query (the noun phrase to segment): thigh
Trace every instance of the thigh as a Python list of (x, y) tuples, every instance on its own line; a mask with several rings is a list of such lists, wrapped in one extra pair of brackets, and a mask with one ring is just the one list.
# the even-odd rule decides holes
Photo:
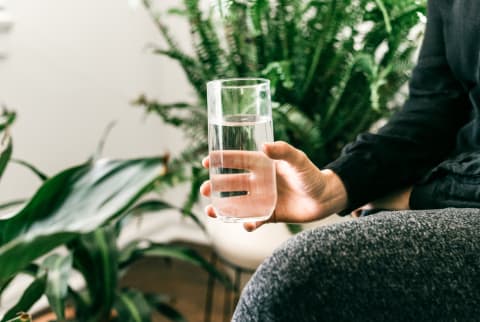
[(261, 265), (244, 290), (234, 316), (234, 321), (446, 321), (474, 321), (480, 317), (480, 210), (470, 209), (443, 209), (445, 210), (386, 212), (344, 223), (303, 232), (289, 240)]

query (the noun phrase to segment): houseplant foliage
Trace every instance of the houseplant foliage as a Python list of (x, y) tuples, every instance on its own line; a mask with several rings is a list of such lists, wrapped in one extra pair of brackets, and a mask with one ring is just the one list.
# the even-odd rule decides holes
[[(150, 256), (179, 259), (199, 266), (227, 285), (231, 285), (228, 278), (190, 248), (175, 245), (154, 243), (143, 239), (135, 240), (120, 249), (117, 239), (126, 220), (147, 211), (168, 209), (173, 207), (161, 200), (139, 199), (153, 189), (162, 179), (166, 171), (166, 157), (156, 157), (128, 160), (112, 160), (100, 158), (98, 154), (83, 164), (65, 170), (49, 178), (27, 163), (22, 161), (44, 181), (32, 198), (18, 211), (8, 218), (0, 220), (0, 295), (18, 274), (28, 274), (34, 278), (14, 306), (0, 319), (4, 321), (14, 319), (18, 312), (27, 311), (45, 294), (59, 321), (66, 321), (65, 312), (66, 304), (74, 308), (76, 321), (151, 321), (152, 312), (157, 311), (175, 321), (184, 321), (182, 315), (171, 307), (168, 296), (157, 294), (146, 294), (132, 288), (120, 288), (118, 282), (122, 275), (139, 259)], [(85, 289), (77, 291), (70, 286), (70, 276), (75, 271), (80, 274), (86, 283)], [(53, 251), (63, 245), (67, 252)]]
[(11, 157), (13, 148), (12, 139), (10, 133), (10, 127), (14, 122), (16, 117), (16, 113), (7, 109), (6, 107), (3, 107), (2, 112), (0, 115), (0, 179), (4, 172)]
[(163, 18), (165, 13), (157, 13), (151, 0), (143, 0), (144, 4), (166, 43), (165, 47), (153, 46), (153, 53), (171, 58), (180, 64), (195, 93), (195, 102), (160, 102), (142, 95), (134, 102), (151, 113), (155, 113), (167, 123), (183, 129), (190, 139), (190, 146), (174, 163), (178, 178), (184, 178), (185, 168), (192, 168), (192, 190), (187, 207), (195, 201), (198, 185), (205, 177), (205, 171), (198, 169), (199, 157), (207, 154), (206, 82), (213, 79), (232, 77), (264, 77), (271, 80), (275, 139), (287, 141), (305, 152), (318, 166), (322, 166), (337, 157), (345, 144), (351, 141), (360, 133), (366, 131), (377, 121), (390, 115), (401, 103), (394, 99), (408, 78), (413, 56), (418, 44), (419, 34), (412, 36), (412, 30), (424, 17), (426, 0), (217, 0), (211, 11), (201, 11), (199, 0), (184, 0), (182, 8), (172, 8), (167, 14), (183, 16), (190, 25), (193, 53), (180, 47)]

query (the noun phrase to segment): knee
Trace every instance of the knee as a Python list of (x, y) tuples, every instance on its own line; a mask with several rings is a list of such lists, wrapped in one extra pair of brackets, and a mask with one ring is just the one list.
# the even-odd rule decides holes
[[(276, 250), (258, 269), (245, 288), (236, 309), (233, 321), (316, 321), (316, 317), (325, 316), (329, 310), (334, 309), (331, 304), (327, 307), (321, 304), (334, 303), (343, 306), (345, 303), (345, 299), (334, 298), (333, 290), (347, 284), (345, 278), (348, 270), (352, 269), (349, 257), (342, 245), (342, 237), (347, 234), (335, 232), (337, 228), (321, 228), (311, 231), (307, 231), (293, 237)], [(343, 292), (337, 292), (340, 296)]]

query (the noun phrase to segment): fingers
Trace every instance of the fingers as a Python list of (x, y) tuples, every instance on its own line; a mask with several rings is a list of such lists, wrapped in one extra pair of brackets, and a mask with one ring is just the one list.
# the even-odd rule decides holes
[[(274, 222), (274, 214), (271, 218), (266, 221), (251, 222), (245, 223), (243, 224), (245, 230), (249, 232), (252, 232), (260, 227), (265, 224), (268, 223)], [(210, 217), (212, 218), (216, 218), (217, 217), (214, 209), (212, 205), (207, 205), (205, 208), (205, 214)]]
[(252, 222), (244, 223), (244, 229), (249, 232), (252, 232), (257, 229), (263, 225), (267, 223), (276, 223), (276, 214), (274, 211), (272, 215), (268, 220), (264, 221)]
[(252, 232), (257, 229), (265, 223), (263, 222), (247, 222), (249, 223), (244, 223), (244, 229), (249, 232)]
[(249, 191), (251, 187), (250, 187), (252, 182), (250, 173), (244, 173), (242, 174), (224, 174), (214, 175), (211, 177), (211, 181), (214, 188), (215, 192), (224, 192), (245, 191)]
[[(269, 165), (268, 160), (263, 153), (256, 151), (226, 150), (209, 152), (211, 154), (202, 160), (202, 165), (206, 168), (213, 167), (217, 167), (239, 169), (253, 169), (258, 168), (263, 165)], [(263, 146), (263, 151), (270, 159), (279, 160), (283, 160), (288, 162), (295, 166), (303, 165), (308, 158), (306, 156), (304, 152), (283, 141), (278, 141), (271, 143), (265, 143)]]
[(260, 169), (271, 166), (272, 161), (263, 153), (259, 151), (251, 151), (231, 150), (211, 151), (210, 153), (208, 161), (205, 161), (205, 164), (211, 167), (218, 168), (227, 168), (236, 169), (255, 170)]
[(302, 167), (308, 159), (303, 151), (297, 149), (291, 145), (285, 142), (281, 141), (277, 141), (272, 143), (264, 143), (263, 150), (266, 155), (272, 159), (277, 160), (282, 160), (286, 161), (292, 165), (296, 167)]
[(208, 181), (203, 182), (201, 186), (200, 187), (200, 192), (202, 195), (206, 197), (210, 197), (211, 193), (211, 184), (210, 180), (206, 180)]
[(216, 218), (217, 217), (215, 213), (214, 209), (212, 205), (208, 205), (207, 207), (206, 205), (205, 212), (207, 215), (208, 216), (212, 218)]
[(203, 167), (208, 169), (210, 165), (210, 161), (208, 156), (204, 158), (203, 157), (202, 164)]

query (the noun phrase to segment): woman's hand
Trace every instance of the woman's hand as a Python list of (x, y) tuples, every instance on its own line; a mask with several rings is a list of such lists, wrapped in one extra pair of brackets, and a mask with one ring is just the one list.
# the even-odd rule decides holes
[[(270, 158), (275, 160), (277, 184), (277, 203), (273, 215), (267, 222), (293, 222), (298, 223), (311, 221), (323, 218), (345, 208), (347, 204), (346, 190), (338, 176), (330, 170), (319, 170), (308, 158), (305, 153), (282, 141), (265, 144), (262, 151)], [(205, 181), (199, 190), (204, 196), (209, 197), (212, 189), (210, 181)], [(261, 226), (264, 222), (245, 223), (245, 229), (251, 231)], [(216, 217), (213, 207), (209, 205), (206, 209), (207, 216)], [(211, 165), (208, 157), (202, 161), (203, 166), (207, 168)]]

